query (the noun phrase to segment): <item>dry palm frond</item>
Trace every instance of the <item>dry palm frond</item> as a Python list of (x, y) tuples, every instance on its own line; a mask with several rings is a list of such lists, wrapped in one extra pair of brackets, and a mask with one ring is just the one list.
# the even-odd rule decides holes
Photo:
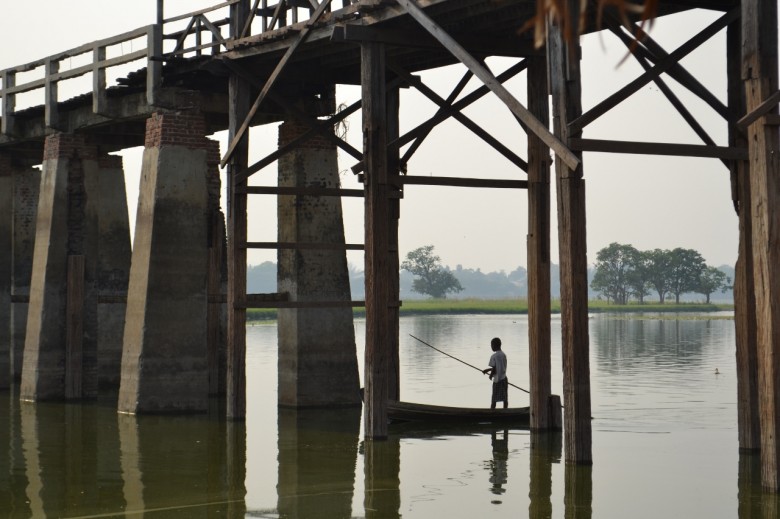
[(629, 15), (640, 15), (640, 29), (647, 24), (651, 24), (657, 12), (659, 0), (644, 0), (641, 4), (627, 0), (579, 0), (579, 13), (572, 13), (569, 6), (576, 5), (568, 0), (536, 0), (537, 7), (535, 17), (522, 26), (521, 31), (533, 29), (534, 33), (534, 44), (538, 48), (544, 45), (546, 36), (546, 22), (549, 17), (560, 26), (564, 37), (567, 41), (571, 42), (575, 33), (574, 22), (578, 25), (576, 33), (580, 32), (584, 29), (589, 9), (592, 9), (594, 4), (597, 11), (597, 21), (600, 25), (605, 8), (614, 8), (622, 22), (627, 27), (631, 26)]

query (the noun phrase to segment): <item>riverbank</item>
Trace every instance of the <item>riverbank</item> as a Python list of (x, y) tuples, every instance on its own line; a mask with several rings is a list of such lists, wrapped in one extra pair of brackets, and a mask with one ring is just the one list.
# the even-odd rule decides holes
[[(528, 310), (527, 299), (497, 300), (471, 299), (430, 299), (428, 300), (405, 300), (400, 308), (400, 315), (446, 315), (479, 314), (527, 314)], [(669, 303), (662, 304), (654, 303), (620, 305), (610, 304), (603, 301), (589, 301), (589, 313), (623, 313), (627, 314), (653, 312), (678, 313), (706, 313), (733, 310), (733, 304), (683, 303), (679, 304)], [(247, 309), (247, 322), (270, 321), (275, 320), (277, 315), (276, 309)], [(560, 303), (557, 299), (551, 302), (551, 312), (560, 314)], [(354, 316), (361, 317), (365, 316), (365, 309), (360, 307), (354, 309)]]

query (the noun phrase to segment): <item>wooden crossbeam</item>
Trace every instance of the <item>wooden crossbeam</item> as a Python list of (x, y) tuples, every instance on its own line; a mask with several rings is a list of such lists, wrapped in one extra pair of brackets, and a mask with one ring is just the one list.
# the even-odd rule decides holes
[(453, 110), (447, 102), (422, 82), (419, 77), (414, 76), (396, 64), (388, 60), (388, 67), (414, 87), (448, 114), (454, 118), (492, 147), (504, 156), (520, 169), (527, 172), (527, 162), (522, 159), (477, 124), (471, 119), (461, 112)]
[(342, 308), (347, 307), (358, 308), (366, 306), (364, 301), (275, 301), (252, 301), (248, 300), (246, 304), (241, 306), (243, 308)]
[(311, 30), (330, 4), (331, 0), (323, 0), (308, 22), (300, 31), (279, 62), (261, 90), (256, 99), (243, 123), (233, 138), (225, 155), (221, 161), (219, 166), (223, 167), (227, 164), (241, 139), (248, 128), (252, 119), (272, 87), (297, 49), (307, 38)]
[(254, 2), (248, 16), (246, 21), (239, 35), (239, 40), (249, 35), (252, 23), (257, 12), (257, 9), (261, 0), (254, 0)]
[[(661, 77), (655, 77), (653, 80), (659, 89), (688, 124), (704, 143), (709, 146), (717, 146), (716, 142), (710, 136), (703, 127)], [(612, 32), (624, 43), (629, 51), (634, 47), (635, 43), (631, 37), (619, 28), (611, 27)], [(632, 54), (646, 72), (651, 68), (649, 60), (645, 53), (637, 52), (632, 52)], [(724, 159), (721, 160), (727, 168), (731, 165)]]
[(746, 131), (751, 124), (775, 108), (780, 102), (780, 89), (771, 95), (750, 113), (738, 120), (736, 124), (742, 131)]
[[(732, 120), (734, 114), (718, 98), (679, 63), (675, 63), (665, 72), (706, 103), (721, 116), (728, 121)], [(621, 28), (621, 24), (612, 14), (607, 17), (607, 24), (611, 31), (622, 39), (627, 37), (633, 44), (630, 48), (635, 55), (642, 56), (655, 65), (659, 60), (667, 57), (669, 53), (648, 34), (640, 28), (632, 27), (631, 29), (637, 29), (636, 37), (641, 44), (637, 45), (635, 37), (627, 35)]]
[[(428, 132), (440, 123), (449, 118), (449, 115), (443, 111), (439, 111), (427, 121), (419, 125), (398, 138), (388, 143), (388, 149), (394, 149), (399, 148)], [(491, 91), (485, 84), (478, 88), (455, 103), (450, 107), (456, 111), (461, 111)], [(527, 68), (527, 63), (525, 59), (510, 67), (497, 77), (498, 81), (503, 82), (507, 81), (515, 76)], [(351, 169), (355, 174), (362, 172), (365, 164), (361, 161), (354, 165)]]
[(490, 71), (470, 54), (436, 23), (418, 6), (414, 0), (396, 0), (413, 18), (435, 38), (454, 56), (478, 77), (510, 110), (517, 117), (522, 121), (530, 132), (537, 136), (546, 144), (572, 169), (576, 169), (580, 162), (576, 155), (562, 142), (557, 138), (512, 95)]
[(264, 186), (249, 186), (245, 188), (238, 188), (236, 192), (250, 194), (258, 194), (296, 196), (323, 196), (346, 197), (358, 197), (362, 198), (365, 190), (359, 189), (323, 188), (317, 187), (286, 187)]
[(528, 189), (528, 182), (524, 180), (481, 179), (477, 178), (443, 177), (431, 177), (419, 176), (399, 175), (391, 178), (389, 183), (399, 185), (417, 185), (438, 186), (459, 187), (482, 188), (495, 188)]
[(336, 250), (340, 251), (349, 250), (364, 250), (364, 246), (360, 244), (318, 243), (310, 242), (246, 242), (243, 248), (250, 249), (265, 249), (288, 250)]
[(574, 120), (568, 124), (573, 134), (578, 132), (632, 95), (655, 78), (670, 69), (683, 58), (739, 17), (739, 7), (725, 14), (663, 59), (659, 60), (652, 68)]
[(748, 160), (747, 149), (740, 148), (684, 144), (623, 141), (592, 139), (571, 138), (569, 142), (572, 149), (582, 151), (614, 153), (696, 157), (711, 158), (717, 158), (729, 160)]

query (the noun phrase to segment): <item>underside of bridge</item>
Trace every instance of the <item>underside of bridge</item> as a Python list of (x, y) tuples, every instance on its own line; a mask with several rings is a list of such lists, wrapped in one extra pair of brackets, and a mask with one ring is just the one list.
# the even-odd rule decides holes
[[(554, 156), (561, 287), (565, 456), (568, 463), (592, 464), (586, 244), (584, 152), (707, 157), (721, 161), (731, 172), (733, 199), (741, 227), (735, 289), (740, 449), (761, 451), (763, 486), (780, 491), (780, 303), (778, 143), (777, 2), (760, 0), (658, 1), (657, 17), (699, 8), (718, 12), (715, 21), (669, 52), (642, 31), (634, 12), (591, 8), (579, 24), (580, 2), (567, 0), (568, 14), (537, 18), (537, 2), (510, 0), (363, 0), (342, 5), (312, 1), (300, 22), (297, 7), (258, 8), (258, 1), (234, 0), (224, 21), (208, 20), (209, 9), (169, 19), (159, 15), (157, 23), (126, 37), (147, 36), (147, 66), (110, 89), (105, 87), (105, 48), (126, 36), (85, 46), (96, 62), (80, 73), (93, 73), (93, 93), (61, 103), (57, 100), (58, 56), (3, 72), (2, 131), (0, 135), (0, 239), (0, 257), (0, 380), (7, 384), (21, 373), (22, 399), (92, 397), (101, 380), (120, 380), (120, 412), (203, 411), (209, 392), (225, 393), (228, 418), (241, 420), (245, 414), (246, 308), (280, 307), (280, 405), (358, 405), (352, 306), (366, 307), (364, 422), (367, 439), (387, 437), (387, 401), (399, 398), (398, 341), (398, 221), (406, 185), (434, 185), (527, 190), (531, 429), (544, 432), (558, 424), (550, 405), (550, 189)], [(405, 174), (408, 160), (433, 127), (453, 117), (511, 161), (526, 177), (511, 181), (483, 178), (417, 177)], [(113, 284), (101, 285), (101, 221), (116, 221), (94, 202), (107, 197), (96, 182), (111, 168), (110, 152), (145, 144), (142, 188), (131, 267), (120, 257), (111, 268)], [(587, 126), (652, 81), (702, 141), (701, 145), (586, 139)], [(587, 111), (582, 107), (578, 32), (608, 31), (618, 37), (646, 72)], [(528, 135), (527, 157), (521, 158), (462, 113), (463, 109), (484, 95), (496, 96)], [(727, 32), (728, 101), (724, 104), (680, 64), (683, 58), (714, 35)], [(246, 294), (247, 252), (251, 248), (279, 249), (279, 290), (273, 294)], [(722, 116), (729, 129), (729, 145), (720, 147), (663, 80), (669, 75)], [(247, 210), (256, 194), (278, 195), (278, 242), (249, 242)], [(403, 134), (399, 130), (399, 88), (414, 88), (440, 106), (433, 118)], [(354, 196), (365, 199), (365, 243), (345, 244), (339, 199)], [(250, 165), (249, 127), (283, 121), (278, 151)], [(459, 63), (467, 70), (447, 100), (434, 93), (414, 73)], [(16, 82), (16, 73), (45, 66), (45, 102), (38, 107), (15, 111), (14, 96), (34, 87)], [(100, 303), (117, 305), (126, 315), (120, 363), (117, 347), (101, 344)], [(348, 300), (345, 251), (365, 250), (366, 301)], [(354, 158), (363, 190), (341, 189), (333, 169), (336, 148)], [(358, 110), (362, 113), (363, 149), (358, 150), (334, 133), (332, 126)], [(361, 100), (337, 112), (333, 91), (338, 84), (361, 85)], [(251, 175), (280, 159), (278, 187), (250, 187)], [(227, 168), (226, 223), (212, 197), (219, 184), (216, 164)], [(164, 52), (165, 23), (192, 18), (187, 30), (166, 37), (178, 43), (172, 52)], [(525, 70), (528, 96), (522, 103), (503, 84)], [(220, 157), (205, 136), (227, 128), (230, 142)], [(514, 59), (515, 64), (499, 74), (484, 62), (495, 55)], [(122, 258), (129, 255), (124, 237), (111, 246)], [(480, 88), (461, 97), (470, 78), (479, 78)], [(318, 371), (337, 375), (337, 388), (330, 380), (311, 378)], [(28, 215), (38, 211), (33, 248)], [(188, 35), (198, 36), (194, 47), (185, 48)], [(210, 44), (201, 42), (201, 31), (213, 36)], [(324, 346), (321, 334), (338, 337)], [(520, 30), (536, 18), (536, 30)]]

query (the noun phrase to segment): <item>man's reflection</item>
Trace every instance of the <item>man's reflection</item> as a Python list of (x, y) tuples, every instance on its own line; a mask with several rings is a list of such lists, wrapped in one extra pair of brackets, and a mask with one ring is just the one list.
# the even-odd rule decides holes
[(491, 442), (493, 458), (489, 463), (491, 490), (492, 494), (501, 495), (507, 490), (503, 487), (507, 483), (508, 473), (507, 469), (508, 453), (508, 443), (509, 431), (507, 429), (500, 431), (491, 431)]

